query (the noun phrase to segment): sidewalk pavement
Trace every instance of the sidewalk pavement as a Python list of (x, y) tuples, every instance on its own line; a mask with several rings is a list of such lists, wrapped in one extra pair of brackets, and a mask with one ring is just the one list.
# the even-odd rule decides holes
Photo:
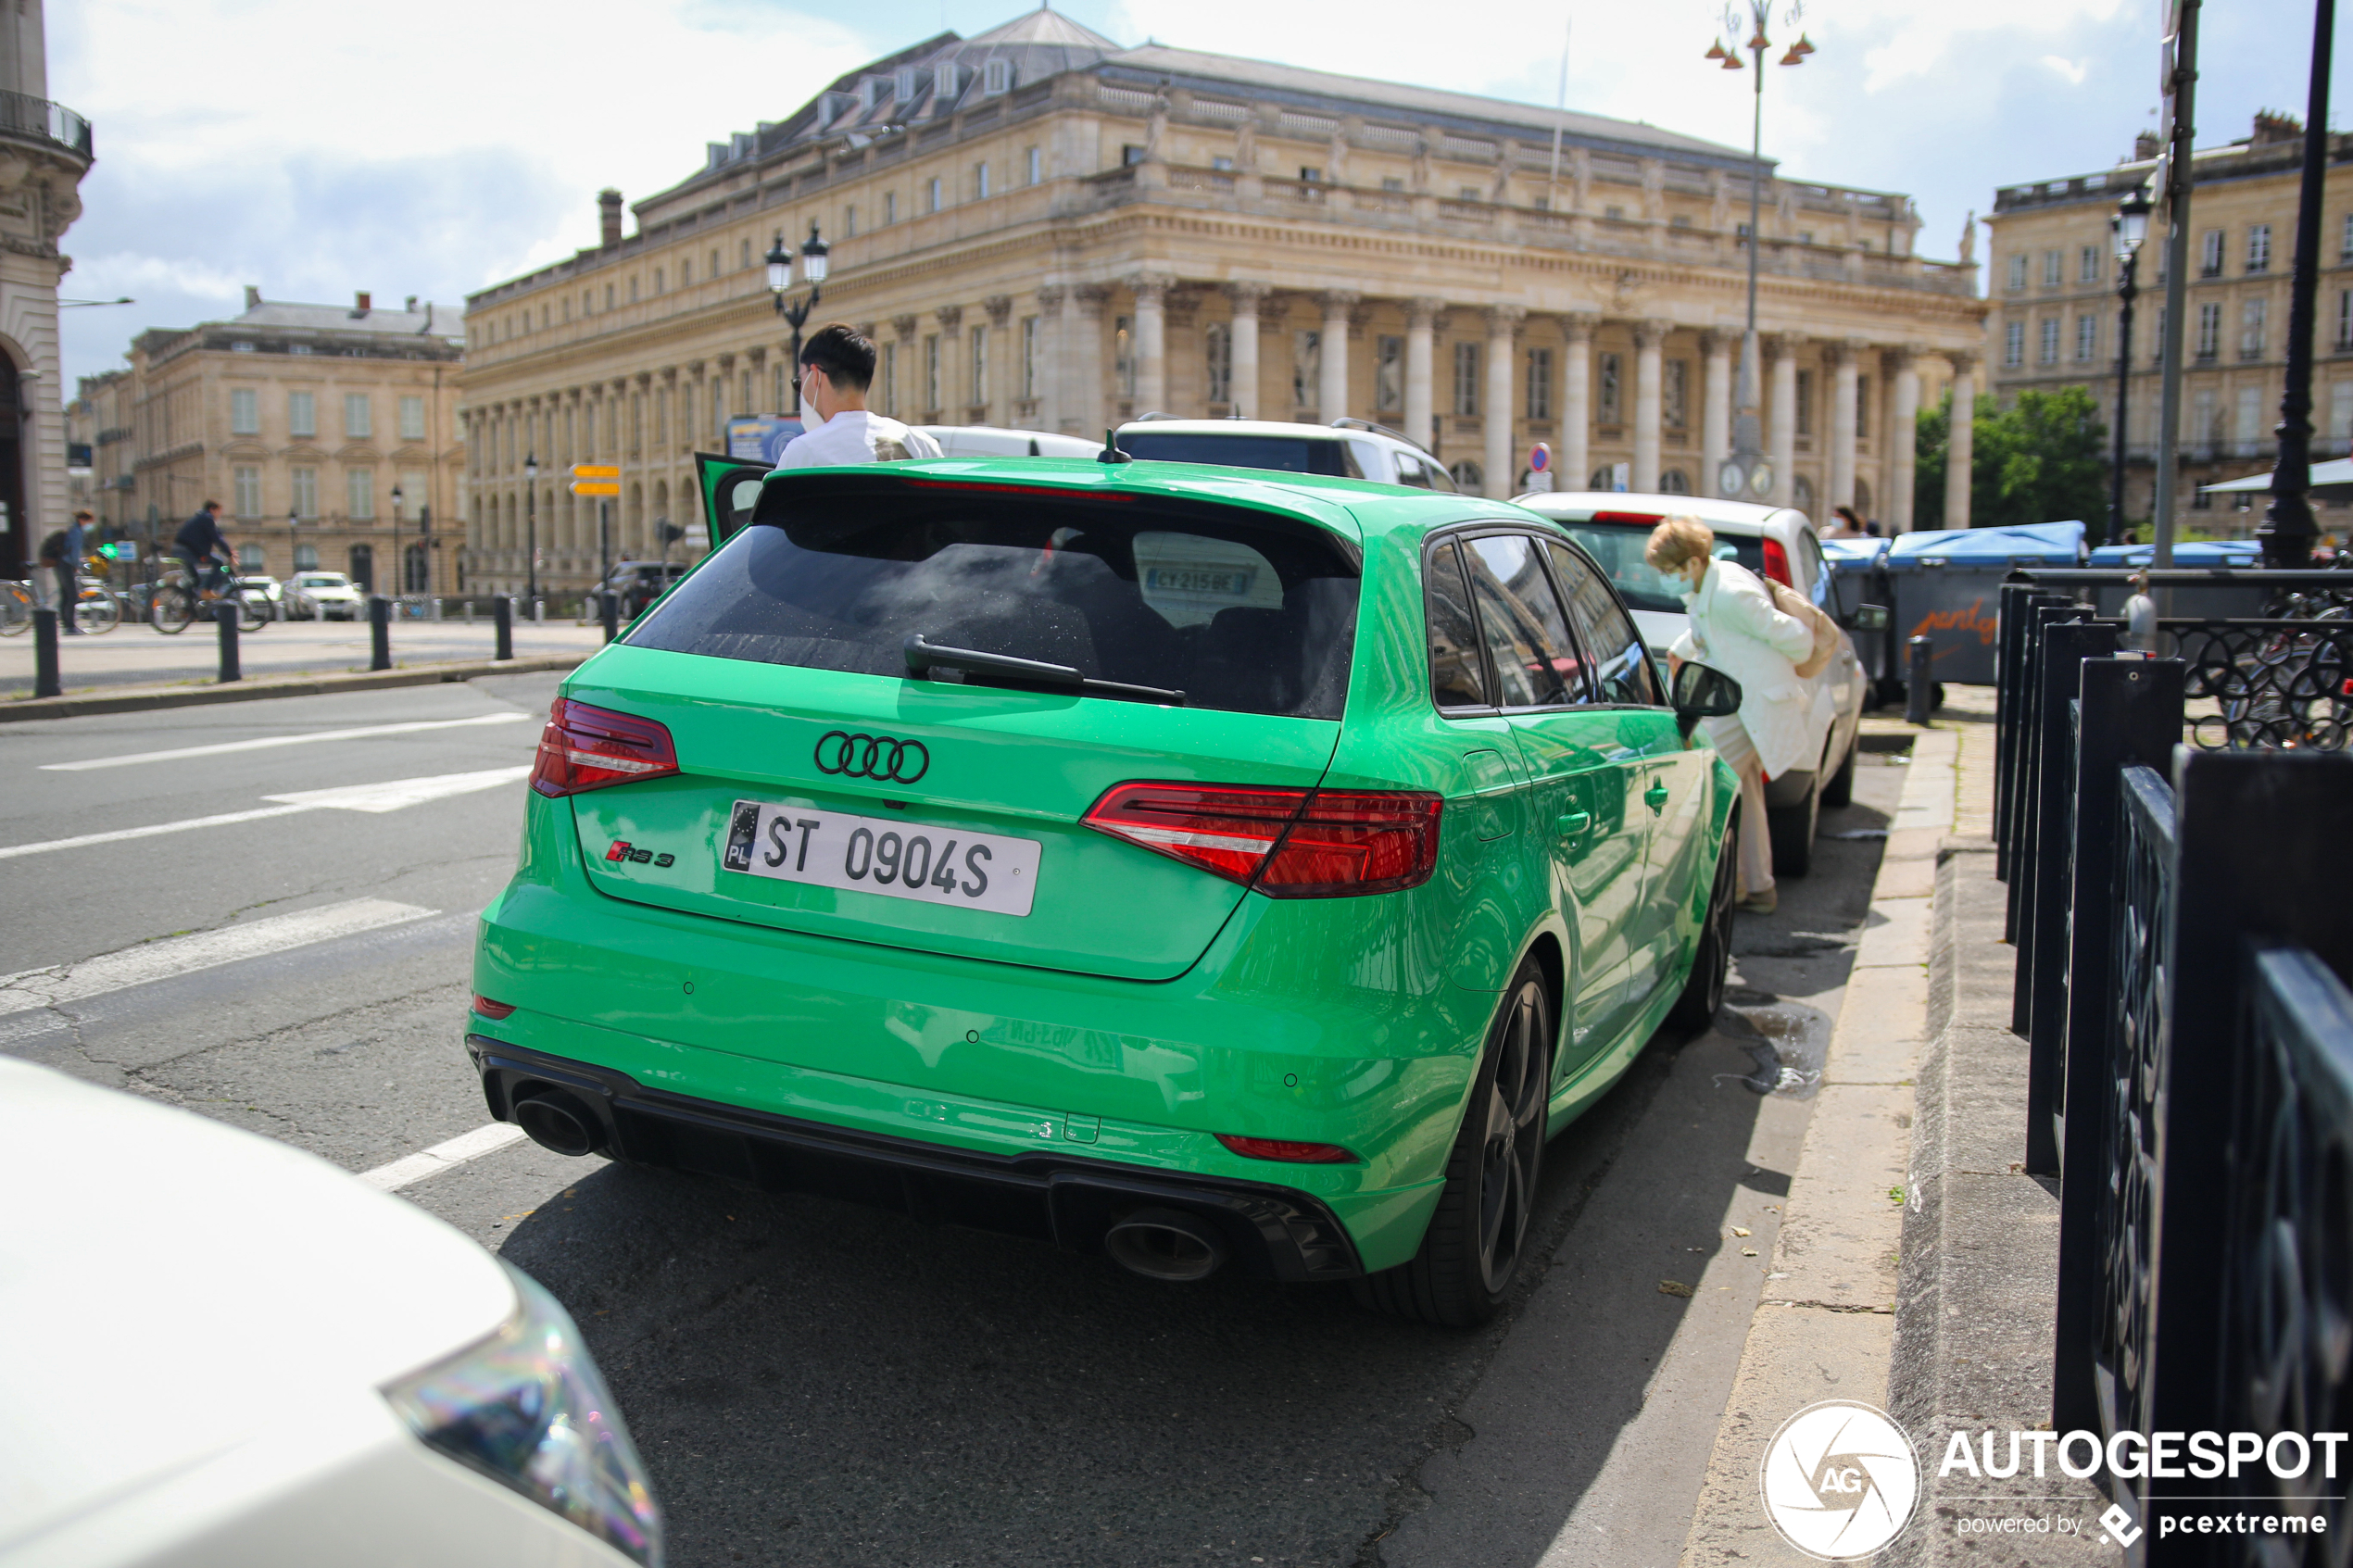
[[(195, 623), (176, 635), (164, 635), (146, 625), (127, 621), (109, 633), (59, 638), (61, 683), (68, 696), (99, 690), (178, 686), (214, 683), (220, 664), (217, 628)], [(371, 657), (371, 627), (364, 621), (274, 621), (239, 637), (240, 664), (246, 682), (367, 671)], [(488, 661), (495, 648), (495, 629), (486, 616), (470, 625), (460, 621), (394, 621), (389, 640), (396, 668), (459, 661)], [(557, 622), (516, 622), (511, 644), (518, 660), (569, 655), (577, 661), (604, 645), (600, 626)], [(32, 635), (29, 633), (0, 640), (0, 699), (30, 699), (36, 667)]]

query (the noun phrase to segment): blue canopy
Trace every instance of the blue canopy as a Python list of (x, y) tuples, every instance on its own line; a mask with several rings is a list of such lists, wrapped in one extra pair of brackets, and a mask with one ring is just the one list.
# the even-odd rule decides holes
[(1886, 538), (1874, 536), (1858, 538), (1824, 538), (1818, 541), (1832, 571), (1849, 571), (1868, 570), (1878, 565), (1889, 544)]
[(2078, 520), (2007, 527), (1915, 532), (1897, 535), (1890, 542), (1885, 563), (1893, 570), (1931, 558), (1988, 566), (1997, 564), (2073, 565), (2082, 558), (2085, 524)]
[[(2255, 541), (2205, 541), (2178, 543), (2173, 547), (2173, 563), (2176, 568), (2253, 567), (2261, 565), (2261, 546)], [(2153, 545), (2105, 546), (2091, 552), (2091, 564), (2095, 567), (2119, 569), (2148, 566), (2155, 557)]]

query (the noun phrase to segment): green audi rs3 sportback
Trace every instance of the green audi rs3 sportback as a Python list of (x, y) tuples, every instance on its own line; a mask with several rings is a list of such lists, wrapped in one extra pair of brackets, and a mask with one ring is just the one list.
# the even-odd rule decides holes
[(541, 743), (518, 871), (481, 919), (468, 1043), (493, 1112), (544, 1144), (1099, 1249), (1138, 1273), (1180, 1281), (1227, 1268), (1278, 1281), (1353, 1281), (1365, 1300), (1423, 1322), (1472, 1325), (1494, 1311), (1516, 1273), (1545, 1141), (1613, 1084), (1662, 1021), (1702, 1024), (1720, 1002), (1727, 963), (1736, 784), (1692, 724), (1738, 702), (1730, 681), (1686, 665), (1670, 697), (1609, 583), (1554, 525), (1506, 503), (1336, 479), (1146, 462), (964, 458), (725, 477), (713, 553), (564, 684)]

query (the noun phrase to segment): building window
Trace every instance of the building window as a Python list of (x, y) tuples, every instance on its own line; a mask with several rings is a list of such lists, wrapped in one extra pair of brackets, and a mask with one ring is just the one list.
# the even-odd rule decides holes
[(2101, 282), (2102, 269), (2102, 247), (2095, 245), (2081, 246), (2079, 253), (2079, 282), (2084, 284), (2095, 284)]
[(1213, 322), (1204, 327), (1203, 335), (1206, 366), (1207, 401), (1212, 404), (1222, 405), (1231, 403), (1231, 356), (1230, 329), (1225, 322)]
[(1486, 193), (1481, 187), (1474, 185), (1465, 185), (1458, 188), (1458, 198), (1465, 203), (1477, 203), (1485, 200)]
[(259, 470), (258, 467), (239, 466), (233, 470), (233, 495), (235, 516), (241, 519), (258, 519), (260, 515), (261, 505)]
[(1692, 493), (1688, 476), (1681, 469), (1667, 469), (1660, 475), (1660, 493), (1670, 495), (1688, 495)]
[(604, 289), (604, 307), (608, 312), (616, 307), (615, 288), (613, 284), (608, 283)]
[(2038, 364), (2045, 366), (2056, 365), (2059, 353), (2059, 323), (2057, 318), (2045, 318), (2039, 324)]
[(1402, 412), (1404, 339), (1398, 336), (1382, 336), (1378, 339), (1375, 375), (1375, 404), (1377, 412)]
[(2251, 225), (2248, 233), (2246, 271), (2250, 274), (2267, 273), (2270, 269), (2271, 244), (2271, 226), (2266, 222)]
[(311, 520), (319, 517), (317, 470), (314, 467), (297, 466), (290, 470), (291, 489), (290, 508), (301, 520)]
[(1475, 418), (1480, 415), (1480, 344), (1466, 341), (1453, 345), (1453, 411), (1458, 418)]
[(882, 213), (881, 223), (887, 227), (896, 222), (896, 192), (886, 192), (882, 198)]
[(665, 270), (658, 267), (654, 270), (653, 276), (652, 292), (658, 297), (665, 292)]
[(245, 544), (237, 546), (237, 556), (240, 572), (251, 574), (260, 574), (266, 568), (266, 554), (263, 546), (258, 544)]
[(346, 470), (347, 501), (346, 515), (354, 521), (372, 521), (375, 515), (373, 483), (373, 470), (370, 468), (354, 468)]
[(924, 337), (924, 411), (926, 417), (937, 413), (940, 408), (939, 388), (940, 358), (939, 336), (934, 332)]
[(990, 194), (990, 182), (989, 165), (985, 161), (975, 165), (974, 169), (975, 192), (976, 199), (987, 199)]
[(1604, 352), (1596, 356), (1597, 376), (1598, 380), (1595, 414), (1595, 422), (1605, 427), (1622, 424), (1622, 357), (1615, 352)]
[(1146, 149), (1143, 144), (1126, 144), (1122, 145), (1121, 162), (1122, 166), (1131, 166), (1141, 163), (1144, 159)]
[[(878, 369), (880, 373), (882, 410), (887, 417), (899, 418), (899, 403), (897, 384), (896, 343), (881, 345)], [(780, 392), (777, 406), (780, 411), (784, 406)], [(778, 371), (780, 379), (783, 373), (781, 367)]]
[(2221, 275), (2223, 262), (2224, 231), (2217, 229), (2205, 232), (2201, 238), (2200, 276), (2209, 278)]
[(2353, 290), (2340, 290), (2338, 296), (2334, 347), (2337, 352), (2353, 352)]
[(1553, 352), (1546, 347), (1529, 350), (1526, 370), (1525, 407), (1529, 420), (1550, 420), (1552, 416), (1550, 395), (1553, 379)]
[(1292, 402), (1295, 408), (1303, 409), (1315, 407), (1318, 400), (1320, 378), (1320, 332), (1315, 330), (1297, 332), (1294, 336)]
[(1025, 149), (1025, 159), (1026, 184), (1035, 185), (1042, 182), (1042, 160), (1040, 149), (1033, 145)]
[(1009, 61), (1000, 58), (993, 58), (984, 62), (983, 89), (985, 94), (995, 95), (1008, 91), (1011, 85), (1011, 69)]
[(296, 571), (316, 571), (319, 568), (319, 557), (318, 548), (315, 545), (298, 544), (293, 549), (293, 570)]
[[(2023, 290), (2027, 285), (2028, 257), (2024, 253), (2017, 253), (2008, 257), (2007, 287), (2012, 291)], [(1806, 243), (1811, 243), (1809, 237)]]
[(2079, 315), (2076, 320), (2074, 358), (2079, 361), (2090, 361), (2095, 358), (2098, 317), (2087, 312)]
[(300, 438), (313, 438), (317, 435), (315, 395), (308, 392), (293, 392), (288, 394), (288, 427), (290, 436)]
[(2240, 355), (2243, 359), (2257, 359), (2261, 358), (2265, 350), (2268, 301), (2261, 297), (2244, 300)]
[(2200, 361), (2210, 361), (2218, 358), (2221, 313), (2221, 306), (2218, 303), (2200, 304), (2195, 357)]
[(2240, 388), (2237, 394), (2234, 442), (2241, 449), (2252, 448), (2260, 443), (2263, 424), (2262, 414), (2263, 389), (2250, 386)]
[[(1858, 442), (1870, 439), (1871, 377), (1860, 374), (1856, 379), (1856, 434)], [(2056, 332), (2056, 321), (2045, 324)]]
[[(1795, 373), (1793, 394), (1793, 433), (1796, 436), (1809, 438), (1814, 434), (1815, 420), (1815, 372), (1809, 369), (1799, 369)], [(2018, 330), (2013, 323), (2013, 332)]]
[[(845, 220), (845, 237), (853, 237), (858, 233), (857, 220), (857, 208), (854, 203), (846, 205), (844, 209)], [(934, 181), (935, 188), (938, 182)], [(937, 202), (935, 196), (935, 208)]]
[(1405, 182), (1402, 177), (1382, 177), (1380, 188), (1384, 194), (1403, 194), (1405, 190)]
[(693, 281), (691, 258), (683, 258), (680, 264), (681, 281), (682, 288), (690, 286)]
[(937, 177), (931, 177), (925, 182), (925, 212), (937, 213), (942, 207), (942, 191), (940, 180)]
[(752, 264), (752, 243), (748, 237), (740, 241), (739, 258), (739, 270), (749, 270)]
[(969, 403), (975, 406), (988, 402), (988, 328), (977, 325), (970, 330), (968, 345), (969, 371)]
[(2056, 249), (2045, 251), (2042, 280), (2044, 288), (2056, 288), (2060, 286), (2063, 281), (2062, 269), (2062, 253)]
[(2353, 440), (2353, 381), (2339, 381), (2330, 384), (2330, 412), (2325, 435), (2340, 443)]
[(1321, 182), (1323, 179), (1323, 170), (1321, 167), (1314, 166), (1300, 166), (1298, 172), (1298, 177), (1302, 182), (1310, 183)]
[(1481, 495), (1484, 490), (1483, 469), (1479, 463), (1469, 460), (1463, 460), (1450, 466), (1449, 472), (1460, 492), (1471, 495)]
[(1662, 423), (1665, 428), (1675, 430), (1688, 429), (1689, 361), (1678, 358), (1667, 360), (1662, 364)]
[(2208, 447), (2221, 440), (2221, 432), (2217, 391), (2211, 386), (2196, 388), (2184, 413), (2187, 424), (2183, 436), (2193, 446)]
[(231, 392), (231, 431), (233, 434), (255, 435), (259, 433), (258, 395), (257, 390), (238, 389)]
[(708, 278), (714, 280), (719, 276), (722, 269), (720, 249), (714, 245), (709, 252), (707, 273)]
[(425, 438), (425, 420), (424, 400), (422, 395), (401, 395), (398, 401), (398, 436), (405, 441), (420, 441)]

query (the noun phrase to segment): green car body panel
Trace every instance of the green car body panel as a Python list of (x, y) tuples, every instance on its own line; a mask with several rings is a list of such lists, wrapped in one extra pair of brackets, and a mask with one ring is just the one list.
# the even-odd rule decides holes
[[(986, 1156), (1054, 1152), (1135, 1169), (1287, 1188), (1317, 1198), (1345, 1228), (1367, 1273), (1407, 1261), (1429, 1221), (1489, 1029), (1511, 975), (1533, 953), (1554, 983), (1559, 1020), (1548, 1129), (1556, 1132), (1622, 1075), (1674, 1002), (1692, 965), (1736, 786), (1714, 750), (1666, 709), (1597, 706), (1449, 718), (1431, 703), (1421, 561), (1432, 534), (1488, 522), (1563, 539), (1546, 521), (1504, 503), (1352, 482), (1139, 462), (1114, 466), (1007, 458), (890, 465), (901, 476), (1214, 500), (1315, 525), (1361, 556), (1362, 588), (1343, 717), (1336, 721), (840, 672), (613, 644), (567, 678), (564, 697), (661, 722), (673, 737), (682, 772), (558, 798), (531, 795), (518, 870), (481, 918), (472, 988), (513, 1011), (472, 1016), (470, 1036), (602, 1069), (670, 1095)], [(1406, 890), (1360, 897), (1275, 898), (1079, 824), (1107, 788), (1134, 779), (1437, 793), (1444, 797), (1435, 872)], [(892, 818), (943, 833), (1016, 834), (1042, 844), (1032, 913), (1024, 919), (723, 871), (731, 805), (740, 799)], [(815, 743), (832, 730), (922, 740), (930, 760), (914, 783), (856, 781), (820, 771)], [(1214, 1134), (1341, 1145), (1354, 1162), (1294, 1164), (1238, 1155)], [(605, 856), (615, 841), (664, 852), (670, 866)]]

